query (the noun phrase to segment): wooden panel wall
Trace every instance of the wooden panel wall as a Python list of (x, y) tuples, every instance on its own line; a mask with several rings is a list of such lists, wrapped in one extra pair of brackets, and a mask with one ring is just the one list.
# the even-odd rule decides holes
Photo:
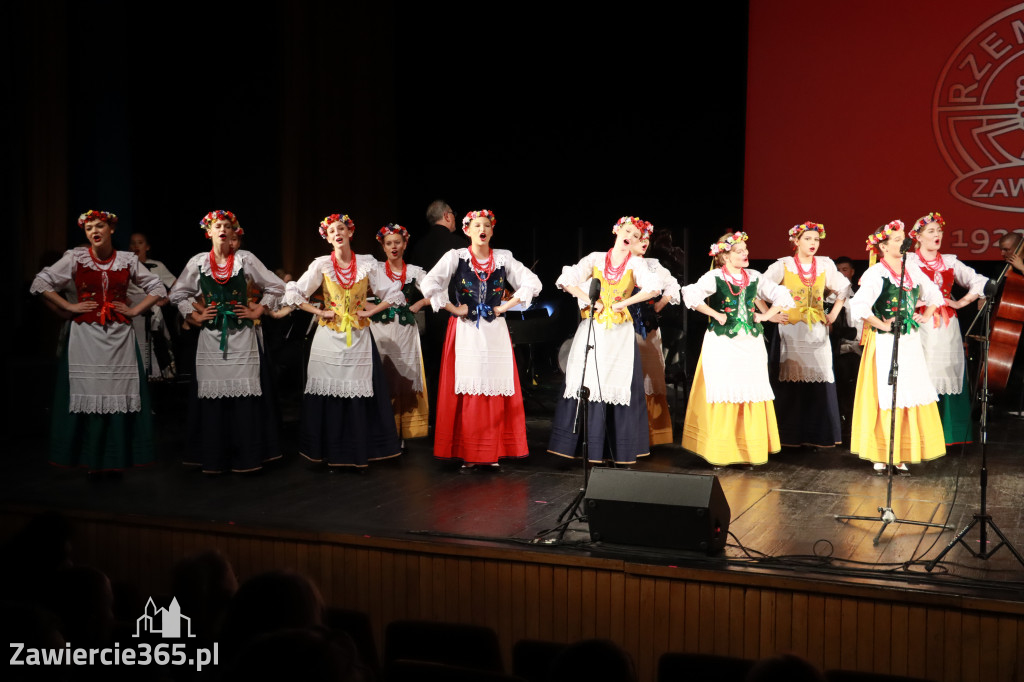
[[(226, 526), (195, 526), (92, 515), (77, 521), (76, 561), (105, 570), (112, 579), (135, 582), (144, 594), (169, 593), (170, 567), (176, 560), (203, 549), (217, 547), (231, 559), (241, 580), (271, 568), (290, 568), (316, 580), (329, 605), (368, 612), (380, 647), (387, 622), (408, 618), (488, 625), (499, 633), (508, 666), (513, 643), (523, 637), (568, 642), (590, 637), (612, 638), (634, 656), (642, 680), (654, 680), (658, 657), (669, 651), (712, 653), (753, 659), (791, 651), (826, 669), (838, 668), (898, 674), (937, 680), (1024, 680), (1024, 604), (960, 597), (881, 586), (838, 584), (815, 580), (737, 572), (676, 568), (500, 548), (430, 544), (426, 542), (248, 529)], [(19, 513), (0, 513), (0, 533), (6, 537), (28, 517)]]

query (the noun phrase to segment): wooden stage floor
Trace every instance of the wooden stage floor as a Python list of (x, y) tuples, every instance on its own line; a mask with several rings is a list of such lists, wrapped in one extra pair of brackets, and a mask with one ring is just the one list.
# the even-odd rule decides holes
[[(39, 429), (21, 429), (0, 461), (0, 499), (9, 509), (48, 509), (216, 523), (261, 529), (353, 534), (444, 543), (469, 541), (568, 554), (627, 557), (632, 562), (699, 566), (712, 569), (769, 571), (826, 581), (899, 583), (905, 588), (1024, 602), (1024, 569), (1005, 546), (987, 561), (974, 558), (958, 544), (931, 573), (923, 569), (979, 511), (980, 446), (957, 447), (938, 461), (912, 467), (912, 476), (893, 479), (892, 506), (898, 518), (949, 524), (952, 532), (897, 523), (886, 528), (877, 547), (872, 543), (881, 523), (869, 521), (836, 521), (835, 514), (875, 516), (886, 498), (886, 480), (846, 450), (785, 450), (754, 470), (728, 468), (717, 471), (677, 446), (659, 446), (636, 466), (636, 470), (718, 475), (732, 512), (731, 537), (723, 556), (709, 559), (698, 554), (592, 545), (585, 524), (575, 523), (557, 548), (529, 544), (539, 531), (555, 526), (555, 517), (570, 501), (583, 481), (580, 464), (545, 453), (552, 400), (535, 394), (527, 402), (530, 458), (502, 463), (500, 470), (461, 474), (449, 464), (432, 459), (429, 442), (410, 441), (402, 458), (372, 465), (365, 475), (310, 465), (295, 454), (296, 421), (285, 421), (282, 437), (286, 458), (256, 475), (206, 476), (177, 464), (182, 441), (184, 385), (155, 386), (156, 423), (160, 432), (158, 465), (118, 477), (92, 477), (82, 472), (56, 469), (45, 464), (45, 415), (39, 415)], [(1024, 420), (1003, 416), (990, 425), (988, 509), (994, 520), (1015, 546), (1024, 552)], [(973, 548), (980, 546), (977, 528), (964, 539)]]

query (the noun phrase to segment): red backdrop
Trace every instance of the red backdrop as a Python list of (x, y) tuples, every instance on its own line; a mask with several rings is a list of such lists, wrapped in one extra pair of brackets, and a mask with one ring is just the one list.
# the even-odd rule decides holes
[(750, 0), (744, 223), (757, 258), (788, 254), (787, 228), (809, 219), (826, 224), (825, 255), (864, 258), (864, 238), (878, 226), (898, 217), (908, 225), (927, 212), (939, 211), (948, 221), (942, 250), (967, 259), (998, 259), (997, 239), (1008, 230), (1024, 230), (1024, 2), (937, 0), (927, 3), (881, 0), (839, 3), (814, 0)]

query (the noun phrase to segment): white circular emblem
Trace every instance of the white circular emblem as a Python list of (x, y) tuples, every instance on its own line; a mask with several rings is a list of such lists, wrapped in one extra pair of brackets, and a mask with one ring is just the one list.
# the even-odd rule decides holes
[(1024, 4), (1018, 4), (989, 19), (973, 31), (952, 54), (942, 72), (935, 91), (933, 107), (933, 128), (940, 151), (956, 177), (950, 185), (951, 194), (968, 204), (999, 211), (1024, 212)]

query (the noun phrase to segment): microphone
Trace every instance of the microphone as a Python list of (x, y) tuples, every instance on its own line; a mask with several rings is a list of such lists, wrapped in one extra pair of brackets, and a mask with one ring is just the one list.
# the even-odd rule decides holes
[(910, 237), (904, 239), (900, 248), (900, 256), (906, 253), (913, 248), (915, 240)]
[(589, 290), (590, 305), (593, 306), (597, 300), (600, 296), (601, 288), (601, 281), (597, 278), (592, 278)]

